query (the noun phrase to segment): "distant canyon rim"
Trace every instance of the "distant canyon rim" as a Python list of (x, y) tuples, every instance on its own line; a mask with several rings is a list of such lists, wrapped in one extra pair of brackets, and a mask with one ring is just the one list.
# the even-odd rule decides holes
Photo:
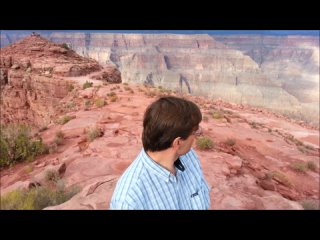
[[(213, 99), (221, 99), (228, 102), (266, 108), (282, 114), (288, 117), (304, 121), (319, 128), (319, 36), (302, 36), (234, 35), (215, 35), (201, 34), (197, 35), (169, 34), (143, 34), (79, 33), (54, 32), (41, 35), (52, 42), (65, 43), (80, 55), (97, 60), (101, 64), (112, 64), (121, 72), (122, 82), (142, 84), (146, 83), (156, 87), (161, 86), (165, 88), (191, 94), (195, 96), (203, 96)], [(25, 33), (1, 34), (1, 45), (5, 46), (13, 43), (27, 35)]]

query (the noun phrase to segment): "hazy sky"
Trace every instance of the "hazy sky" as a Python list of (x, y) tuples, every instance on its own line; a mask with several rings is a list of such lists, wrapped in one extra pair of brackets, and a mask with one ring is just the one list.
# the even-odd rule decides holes
[[(160, 33), (185, 34), (220, 34), (218, 35), (225, 34), (251, 34), (274, 35), (315, 35), (319, 36), (320, 30), (23, 30), (23, 32), (33, 31), (41, 33), (42, 32), (101, 32), (124, 33), (151, 33), (155, 34)], [(16, 30), (14, 31), (6, 30), (0, 30), (0, 31), (4, 33), (9, 32), (20, 32)]]

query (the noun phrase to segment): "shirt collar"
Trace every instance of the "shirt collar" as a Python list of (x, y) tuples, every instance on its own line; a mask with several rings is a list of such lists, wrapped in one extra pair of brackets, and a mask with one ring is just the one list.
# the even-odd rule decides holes
[(142, 149), (142, 160), (146, 167), (153, 173), (162, 179), (166, 182), (169, 182), (171, 173), (166, 169), (164, 168), (149, 157), (147, 153), (146, 153), (144, 149)]

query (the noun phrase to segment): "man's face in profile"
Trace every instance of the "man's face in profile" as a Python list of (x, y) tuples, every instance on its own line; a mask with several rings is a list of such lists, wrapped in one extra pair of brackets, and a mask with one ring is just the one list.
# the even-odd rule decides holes
[(181, 146), (178, 152), (178, 153), (180, 156), (185, 154), (190, 151), (191, 148), (196, 137), (197, 135), (198, 137), (201, 133), (201, 129), (200, 126), (198, 126), (187, 139), (183, 140), (182, 138), (181, 141)]

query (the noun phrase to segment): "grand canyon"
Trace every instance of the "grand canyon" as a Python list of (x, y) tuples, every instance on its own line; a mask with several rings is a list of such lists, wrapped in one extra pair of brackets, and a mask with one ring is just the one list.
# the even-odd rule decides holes
[[(172, 95), (187, 98), (197, 103), (203, 115), (201, 139), (209, 139), (213, 142), (211, 148), (204, 148), (196, 141), (193, 147), (199, 155), (205, 177), (211, 188), (211, 209), (319, 209), (319, 36), (285, 36), (182, 34), (132, 34), (51, 32), (40, 34), (1, 33), (0, 81), (1, 85), (1, 126), (3, 139), (1, 143), (1, 209), (15, 209), (12, 203), (13, 193), (30, 192), (40, 187), (56, 188), (61, 185), (66, 189), (78, 189), (65, 201), (45, 206), (41, 209), (108, 209), (111, 196), (117, 180), (141, 150), (142, 117), (146, 107), (160, 96)], [(30, 141), (38, 141), (47, 146), (47, 150), (28, 160), (21, 157), (9, 164), (9, 159), (12, 153), (3, 149), (9, 149), (10, 127), (25, 123), (30, 129)]]

